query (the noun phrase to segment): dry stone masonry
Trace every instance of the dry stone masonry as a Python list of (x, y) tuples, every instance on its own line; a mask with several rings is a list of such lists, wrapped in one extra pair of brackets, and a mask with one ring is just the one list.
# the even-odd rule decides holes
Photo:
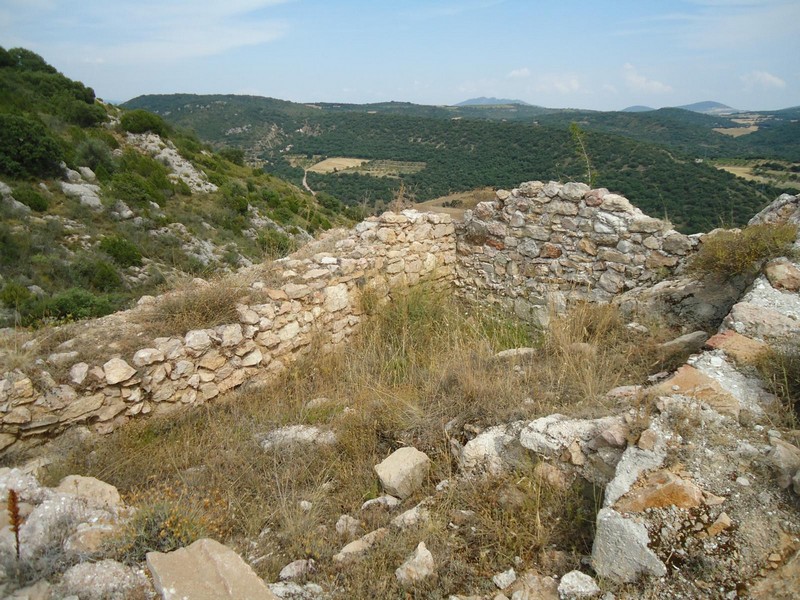
[(618, 293), (656, 280), (671, 272), (694, 247), (697, 241), (674, 230), (668, 222), (645, 215), (622, 196), (610, 193), (607, 189), (590, 189), (586, 184), (531, 181), (511, 191), (499, 190), (494, 201), (479, 203), (473, 211), (468, 211), (458, 237), (457, 283), (466, 297), (476, 300), (503, 304), (524, 318), (532, 317), (544, 323), (550, 308), (562, 309), (569, 301), (582, 300), (608, 302)]
[[(161, 337), (127, 355), (111, 356), (97, 363), (79, 361), (81, 338), (69, 340), (29, 369), (0, 374), (0, 451), (13, 446), (20, 447), (63, 431), (74, 424), (89, 423), (98, 433), (108, 433), (134, 417), (168, 413), (182, 407), (202, 404), (249, 381), (268, 379), (309, 349), (313, 339), (325, 349), (348, 340), (364, 317), (359, 297), (367, 290), (379, 301), (389, 296), (390, 290), (427, 281), (450, 286), (455, 262), (454, 226), (449, 216), (406, 211), (368, 218), (342, 239), (324, 239), (304, 248), (303, 252), (276, 262), (279, 282), (256, 279), (251, 285), (252, 297), (260, 300), (237, 305), (238, 321), (208, 329), (191, 330), (181, 336)], [(135, 313), (146, 314), (166, 298), (144, 297), (136, 309), (98, 321), (98, 327), (118, 321), (134, 322)], [(52, 374), (58, 369), (67, 373), (57, 382)]]

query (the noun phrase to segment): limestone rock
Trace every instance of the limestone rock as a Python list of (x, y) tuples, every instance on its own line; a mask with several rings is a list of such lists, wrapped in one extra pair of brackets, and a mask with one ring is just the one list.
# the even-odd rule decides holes
[(685, 334), (679, 337), (664, 343), (660, 344), (659, 349), (663, 356), (686, 355), (695, 353), (700, 351), (709, 337), (707, 333), (703, 331), (696, 331), (691, 333)]
[(649, 548), (649, 538), (646, 528), (641, 524), (631, 519), (627, 519), (611, 508), (602, 508), (597, 515), (597, 527), (592, 552), (592, 564), (599, 577), (606, 578), (619, 583), (633, 583), (641, 577), (650, 575), (660, 577), (666, 575), (666, 567)]
[(764, 340), (778, 340), (800, 334), (800, 322), (788, 316), (777, 310), (747, 302), (740, 302), (733, 306), (729, 314), (724, 321), (724, 326), (748, 337)]
[(385, 538), (388, 532), (387, 528), (379, 528), (344, 546), (332, 559), (337, 562), (344, 562), (358, 557), (365, 553), (376, 544)]
[(329, 430), (327, 431), (314, 426), (300, 425), (291, 425), (258, 436), (259, 440), (259, 444), (265, 451), (276, 447), (289, 446), (297, 444), (306, 444), (329, 445), (336, 443), (336, 437), (334, 432)]
[(353, 538), (362, 534), (363, 530), (363, 526), (360, 520), (345, 514), (340, 516), (335, 525), (336, 532), (341, 536), (348, 538)]
[(136, 370), (125, 361), (118, 358), (112, 358), (103, 365), (103, 370), (105, 375), (106, 383), (110, 385), (113, 385), (127, 381), (136, 374)]
[(142, 573), (115, 561), (106, 559), (95, 563), (89, 562), (80, 563), (69, 568), (64, 574), (58, 587), (59, 599), (74, 595), (82, 600), (125, 600), (135, 597), (144, 597), (150, 589), (146, 578)]
[(186, 333), (184, 340), (186, 347), (196, 352), (202, 352), (210, 348), (212, 342), (210, 337), (206, 331), (202, 330), (194, 330)]
[(167, 553), (149, 552), (146, 557), (147, 565), (152, 575), (156, 590), (165, 598), (190, 598), (194, 600), (274, 600), (275, 596), (258, 576), (233, 550), (211, 539), (201, 539), (184, 548)]
[(652, 388), (653, 392), (657, 394), (666, 395), (677, 393), (706, 402), (719, 412), (737, 418), (740, 410), (739, 401), (720, 385), (719, 382), (692, 366), (687, 364), (679, 368), (672, 377)]
[(282, 568), (279, 574), (279, 580), (287, 580), (300, 579), (307, 576), (315, 571), (315, 561), (312, 559), (302, 559), (291, 562)]
[(777, 472), (777, 477), (778, 483), (781, 488), (787, 488), (793, 483), (792, 480), (800, 469), (800, 449), (795, 446), (776, 437), (770, 437), (770, 443), (772, 447), (768, 455), (768, 459)]
[(765, 578), (755, 582), (749, 592), (752, 600), (796, 600), (798, 590), (800, 590), (800, 551), (798, 551), (778, 569), (768, 574)]
[(364, 502), (361, 507), (361, 511), (373, 509), (377, 507), (390, 510), (397, 508), (402, 503), (400, 499), (390, 495), (384, 495), (371, 499)]
[(115, 509), (121, 505), (121, 498), (117, 488), (96, 478), (77, 475), (70, 475), (63, 478), (56, 489), (57, 491), (73, 495), (86, 501), (91, 506), (108, 509)]
[(143, 367), (159, 362), (163, 362), (165, 359), (164, 355), (158, 348), (145, 348), (137, 351), (134, 355), (132, 361), (136, 367)]
[(521, 457), (521, 448), (518, 439), (523, 425), (522, 421), (506, 425), (501, 425), (489, 428), (465, 444), (461, 450), (459, 458), (459, 466), (462, 471), (468, 474), (477, 473), (499, 474), (516, 464)]
[(506, 571), (496, 574), (492, 578), (493, 582), (497, 588), (502, 590), (507, 588), (513, 584), (517, 580), (517, 576), (515, 571), (512, 567)]
[(400, 529), (404, 529), (417, 526), (430, 520), (430, 512), (425, 506), (423, 502), (393, 518), (390, 524), (394, 527)]
[(600, 588), (592, 577), (578, 570), (574, 570), (562, 576), (558, 586), (558, 593), (561, 600), (574, 600), (584, 598), (592, 598), (598, 596), (601, 592)]
[(388, 493), (403, 499), (409, 496), (422, 485), (428, 473), (430, 466), (430, 459), (426, 454), (412, 447), (405, 447), (397, 450), (379, 464), (374, 467), (383, 487)]
[(420, 542), (415, 551), (395, 572), (395, 576), (400, 584), (405, 587), (412, 586), (435, 575), (435, 565), (433, 557), (431, 553), (427, 548), (424, 542)]

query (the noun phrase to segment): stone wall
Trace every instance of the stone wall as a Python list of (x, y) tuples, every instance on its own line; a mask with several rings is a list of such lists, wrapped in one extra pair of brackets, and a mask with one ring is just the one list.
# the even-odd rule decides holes
[(668, 222), (647, 216), (623, 197), (603, 189), (590, 189), (586, 184), (531, 181), (511, 191), (499, 190), (494, 201), (481, 203), (472, 211), (468, 211), (457, 233), (457, 269), (456, 284), (464, 296), (477, 301), (502, 304), (522, 317), (545, 323), (550, 309), (563, 310), (567, 303), (578, 300), (608, 302), (618, 293), (652, 282), (671, 273), (696, 244), (696, 239), (675, 231)]
[[(454, 227), (448, 215), (426, 214), (410, 210), (367, 219), (338, 241), (332, 236), (313, 243), (289, 258), (278, 261), (268, 270), (257, 267), (251, 273), (252, 302), (237, 305), (238, 321), (212, 328), (188, 331), (182, 336), (157, 338), (128, 353), (121, 352), (95, 362), (81, 359), (84, 350), (98, 339), (120, 336), (137, 339), (135, 323), (165, 299), (144, 297), (135, 309), (88, 323), (84, 332), (60, 344), (50, 355), (37, 357), (30, 368), (19, 369), (0, 375), (0, 450), (24, 447), (61, 432), (75, 424), (86, 423), (99, 433), (108, 433), (134, 417), (172, 412), (183, 406), (199, 405), (254, 379), (268, 379), (311, 348), (312, 341), (317, 341), (323, 349), (345, 342), (356, 331), (363, 317), (359, 301), (362, 288), (369, 288), (379, 298), (389, 295), (390, 290), (427, 280), (451, 286), (456, 258)], [(35, 355), (36, 341), (28, 349)]]

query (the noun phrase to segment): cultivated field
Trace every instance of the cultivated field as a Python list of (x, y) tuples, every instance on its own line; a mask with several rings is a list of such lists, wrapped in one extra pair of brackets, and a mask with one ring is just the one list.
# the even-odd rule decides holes
[(307, 170), (311, 172), (323, 174), (327, 174), (348, 169), (353, 169), (361, 166), (369, 161), (366, 159), (339, 157), (332, 157), (324, 160), (315, 164)]

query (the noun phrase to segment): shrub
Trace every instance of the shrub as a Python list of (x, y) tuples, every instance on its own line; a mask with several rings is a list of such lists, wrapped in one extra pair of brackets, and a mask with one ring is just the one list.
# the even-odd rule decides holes
[(218, 153), (218, 155), (232, 163), (239, 166), (244, 166), (244, 151), (239, 148), (226, 147), (221, 149)]
[(49, 206), (49, 200), (32, 187), (23, 185), (15, 188), (13, 193), (13, 197), (33, 210), (39, 212), (45, 212)]
[(125, 172), (114, 174), (112, 178), (112, 189), (116, 197), (130, 204), (137, 205), (143, 205), (150, 201), (154, 201), (163, 200), (154, 188), (148, 184), (146, 179), (136, 173)]
[(82, 319), (104, 316), (113, 312), (121, 305), (120, 299), (105, 295), (96, 295), (87, 290), (79, 288), (70, 288), (51, 297), (34, 302), (27, 313), (23, 315), (23, 325), (30, 325), (45, 319), (59, 320)]
[(142, 265), (142, 255), (137, 246), (125, 238), (120, 236), (107, 236), (101, 240), (99, 247), (102, 251), (109, 255), (115, 263), (122, 267), (137, 266)]
[(101, 259), (94, 259), (82, 258), (75, 261), (71, 268), (74, 278), (92, 289), (96, 291), (105, 292), (112, 291), (118, 289), (122, 286), (122, 281), (121, 277), (113, 265)]
[(60, 171), (59, 163), (63, 158), (63, 152), (58, 142), (53, 138), (42, 124), (29, 118), (8, 114), (0, 114), (0, 173), (15, 177), (44, 177), (58, 175)]
[(160, 116), (142, 109), (136, 109), (124, 113), (121, 118), (120, 122), (123, 129), (131, 133), (140, 133), (151, 132), (165, 137), (169, 131), (168, 125)]
[(88, 138), (76, 145), (75, 154), (75, 161), (80, 165), (89, 167), (95, 171), (101, 166), (109, 173), (114, 171), (114, 164), (109, 146), (102, 140), (95, 138)]
[(32, 297), (31, 292), (23, 285), (15, 281), (11, 281), (5, 285), (0, 293), (0, 301), (5, 306), (9, 308), (14, 308), (18, 309), (27, 303)]
[[(197, 540), (214, 534), (218, 529), (214, 520), (207, 511), (203, 510), (201, 502), (189, 502), (177, 494), (173, 488), (158, 491), (160, 493), (140, 494), (133, 496), (133, 503), (139, 505), (135, 514), (125, 525), (112, 545), (118, 559), (127, 564), (138, 564), (145, 560), (146, 554), (151, 551), (168, 552), (187, 546)], [(213, 502), (209, 498), (208, 505)]]
[(749, 226), (742, 230), (725, 230), (716, 232), (705, 237), (697, 254), (690, 260), (687, 270), (696, 275), (714, 274), (728, 278), (743, 274), (751, 273), (761, 267), (765, 261), (786, 254), (797, 237), (797, 226), (790, 224), (761, 224)]
[(266, 229), (259, 231), (257, 241), (259, 247), (264, 253), (266, 257), (274, 259), (286, 256), (295, 250), (297, 246), (294, 239), (274, 229)]

